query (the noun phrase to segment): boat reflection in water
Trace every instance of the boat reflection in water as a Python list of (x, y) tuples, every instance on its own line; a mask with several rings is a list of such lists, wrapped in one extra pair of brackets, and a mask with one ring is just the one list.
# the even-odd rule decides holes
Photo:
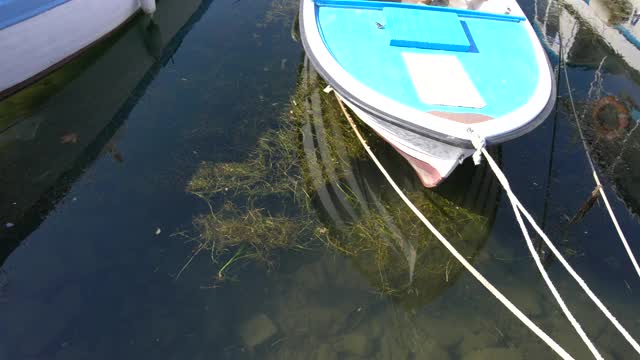
[[(592, 155), (600, 167), (600, 171), (608, 176), (614, 182), (617, 193), (631, 211), (640, 215), (640, 135), (636, 128), (640, 119), (640, 0), (607, 1), (601, 0), (565, 0), (561, 2), (551, 1), (537, 1), (537, 24), (546, 36), (546, 43), (550, 50), (563, 59), (569, 68), (569, 79), (575, 88), (589, 89), (587, 93), (575, 93), (578, 113)], [(568, 103), (567, 110), (572, 111)]]
[(210, 5), (211, 0), (167, 0), (160, 3), (152, 21), (147, 16), (137, 16), (131, 23), (64, 66), (27, 88), (0, 102), (0, 196), (0, 218), (3, 222), (0, 228), (0, 265), (19, 243), (34, 230), (65, 195), (73, 183), (101, 153), (108, 152), (117, 162), (125, 161), (126, 157), (117, 150), (117, 133), (133, 107), (157, 73), (171, 57), (185, 36)]
[[(418, 308), (430, 302), (455, 282), (455, 278), (465, 270), (432, 235), (399, 198), (364, 151), (348, 125), (333, 95), (321, 91), (323, 84), (305, 59), (301, 84), (308, 87), (305, 114), (301, 125), (306, 173), (315, 194), (314, 201), (333, 237), (330, 243), (350, 258), (353, 265), (368, 282), (370, 286), (387, 295), (406, 308)], [(430, 221), (469, 259), (473, 259), (483, 246), (493, 224), (499, 197), (498, 182), (485, 165), (475, 167), (472, 162), (465, 162), (436, 190), (425, 190), (407, 164), (391, 147), (373, 134), (369, 134), (368, 141), (392, 176)]]

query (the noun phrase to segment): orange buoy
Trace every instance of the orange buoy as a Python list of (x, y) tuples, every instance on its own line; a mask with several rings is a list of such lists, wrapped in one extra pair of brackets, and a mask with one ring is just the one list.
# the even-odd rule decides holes
[[(613, 140), (622, 136), (629, 125), (630, 121), (630, 113), (626, 106), (614, 96), (606, 96), (595, 102), (592, 113), (592, 117), (595, 122), (593, 127), (595, 130), (597, 136), (609, 140)], [(608, 125), (603, 118), (604, 114), (608, 110), (613, 112), (615, 115), (615, 123)]]

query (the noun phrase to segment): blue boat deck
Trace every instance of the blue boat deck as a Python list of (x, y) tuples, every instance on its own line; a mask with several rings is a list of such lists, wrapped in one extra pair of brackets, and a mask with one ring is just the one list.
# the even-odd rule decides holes
[(35, 16), (71, 0), (0, 0), (0, 30), (11, 26), (15, 24)]
[[(417, 5), (360, 1), (332, 0), (317, 0), (317, 18), (321, 34), (328, 49), (341, 66), (360, 82), (379, 93), (398, 102), (425, 112), (436, 111), (456, 113), (476, 113), (496, 118), (511, 112), (527, 103), (537, 87), (539, 72), (535, 53), (528, 33), (521, 18), (468, 11), (461, 11)], [(427, 104), (419, 98), (403, 59), (403, 53), (455, 55), (487, 105), (479, 108)], [(416, 27), (398, 32), (397, 25), (398, 20), (397, 9), (404, 9), (409, 13), (431, 12), (447, 15), (431, 29), (422, 15), (412, 19), (405, 17), (402, 27), (407, 27), (407, 21), (415, 23)], [(437, 87), (447, 84), (432, 84)]]

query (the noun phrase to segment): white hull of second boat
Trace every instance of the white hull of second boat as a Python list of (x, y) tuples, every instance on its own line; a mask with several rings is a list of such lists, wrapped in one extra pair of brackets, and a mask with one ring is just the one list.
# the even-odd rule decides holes
[(9, 19), (3, 19), (9, 23), (0, 27), (0, 99), (23, 87), (35, 78), (60, 65), (78, 53), (118, 28), (141, 9), (149, 13), (155, 11), (155, 0), (69, 0), (67, 1), (49, 1), (49, 8), (43, 11), (39, 8), (27, 9), (24, 14), (14, 14), (18, 20), (14, 23)]

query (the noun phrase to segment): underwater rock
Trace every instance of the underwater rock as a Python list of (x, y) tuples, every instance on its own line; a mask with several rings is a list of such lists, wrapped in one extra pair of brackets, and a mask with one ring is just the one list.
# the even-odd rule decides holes
[(520, 309), (527, 315), (536, 317), (543, 313), (542, 300), (540, 293), (534, 291), (528, 287), (522, 287), (517, 289), (516, 288), (513, 292), (509, 292), (508, 298)]
[(352, 355), (361, 356), (366, 356), (370, 354), (373, 350), (374, 345), (372, 340), (366, 336), (362, 334), (356, 333), (352, 333), (341, 337), (336, 342), (334, 346), (335, 350), (340, 353), (344, 353)]
[[(522, 339), (517, 342), (517, 347), (524, 359), (539, 358), (553, 358), (553, 350), (547, 346), (544, 342), (541, 341), (536, 337), (531, 338), (531, 333), (529, 329), (526, 330), (530, 332), (526, 335), (514, 335), (510, 334), (510, 339)], [(605, 359), (609, 359), (607, 356)], [(545, 326), (540, 326), (543, 328)]]
[(238, 334), (247, 348), (252, 349), (260, 345), (274, 336), (277, 332), (277, 328), (271, 319), (264, 314), (258, 314), (243, 324), (238, 330)]
[(368, 280), (359, 273), (351, 270), (348, 267), (349, 271), (345, 271), (345, 268), (335, 266), (333, 267), (329, 267), (328, 271), (335, 287), (357, 292), (369, 293), (373, 290)]
[[(591, 338), (598, 348), (599, 351), (604, 359), (623, 359), (632, 358), (635, 354), (631, 347), (626, 342), (619, 332), (617, 332), (615, 328), (611, 327), (606, 330), (596, 339)], [(636, 333), (632, 327), (627, 327), (627, 329), (631, 334)], [(592, 357), (590, 353), (584, 357)], [(628, 312), (620, 312), (624, 314)], [(619, 310), (619, 307), (615, 308)], [(588, 351), (584, 352), (588, 354)]]
[(280, 312), (277, 320), (282, 330), (287, 336), (306, 335), (312, 334), (325, 336), (330, 330), (333, 325), (340, 317), (340, 311), (334, 308), (311, 305), (312, 306), (305, 306), (299, 309), (293, 310), (289, 308), (283, 308)]
[[(429, 359), (448, 360), (451, 358), (448, 352), (443, 348), (434, 342), (432, 341), (426, 343), (422, 349), (424, 349), (423, 354), (424, 355), (428, 356)], [(416, 356), (419, 358), (421, 356)]]
[(386, 335), (380, 339), (380, 350), (378, 358), (383, 360), (404, 359), (418, 359), (441, 360), (448, 360), (451, 358), (448, 352), (441, 346), (431, 339), (424, 340), (420, 335), (420, 343), (418, 347), (413, 341), (407, 340), (410, 338), (401, 332), (394, 329), (386, 332)]
[(514, 349), (504, 348), (497, 348), (488, 348), (474, 351), (464, 356), (462, 360), (485, 360), (489, 359), (512, 360), (522, 360), (523, 358), (522, 354), (518, 351)]
[(318, 347), (318, 349), (316, 353), (315, 360), (336, 360), (338, 359), (338, 355), (337, 353), (330, 345), (326, 344), (323, 344)]
[(363, 326), (368, 335), (373, 338), (378, 338), (383, 335), (384, 331), (385, 323), (381, 321), (381, 317), (377, 317), (365, 323)]
[[(592, 354), (573, 328), (563, 316), (556, 316), (546, 328), (551, 327), (551, 331), (548, 332), (549, 336), (553, 339), (576, 359), (584, 359), (593, 358)], [(573, 314), (583, 327), (589, 338), (597, 348), (599, 352), (603, 355), (604, 359), (624, 359), (629, 358), (630, 353), (625, 357), (607, 356), (606, 349), (613, 349), (628, 348), (626, 342), (612, 326), (613, 337), (609, 338), (597, 337), (592, 330), (587, 318), (582, 317), (572, 309)], [(549, 354), (554, 353), (550, 349)]]
[(465, 336), (459, 346), (459, 354), (466, 354), (478, 350), (492, 347), (497, 346), (500, 340), (499, 335), (496, 331), (491, 331), (491, 329), (486, 329), (488, 330), (470, 334), (467, 336)]
[[(405, 342), (406, 339), (402, 336), (401, 331), (397, 331), (394, 325), (383, 330), (385, 330), (379, 341), (379, 351), (378, 358), (382, 360), (403, 359), (409, 359), (410, 349)], [(386, 314), (381, 315), (373, 320), (375, 322), (385, 322), (387, 319)]]
[(423, 318), (422, 323), (426, 325), (424, 329), (427, 334), (434, 341), (442, 346), (447, 347), (454, 346), (462, 341), (463, 335), (461, 328), (456, 326), (452, 326), (452, 320), (435, 318)]
[(314, 263), (300, 267), (293, 276), (293, 280), (296, 285), (302, 287), (306, 289), (318, 289), (318, 290), (326, 288), (327, 278), (327, 274), (326, 269), (322, 261), (319, 261)]

